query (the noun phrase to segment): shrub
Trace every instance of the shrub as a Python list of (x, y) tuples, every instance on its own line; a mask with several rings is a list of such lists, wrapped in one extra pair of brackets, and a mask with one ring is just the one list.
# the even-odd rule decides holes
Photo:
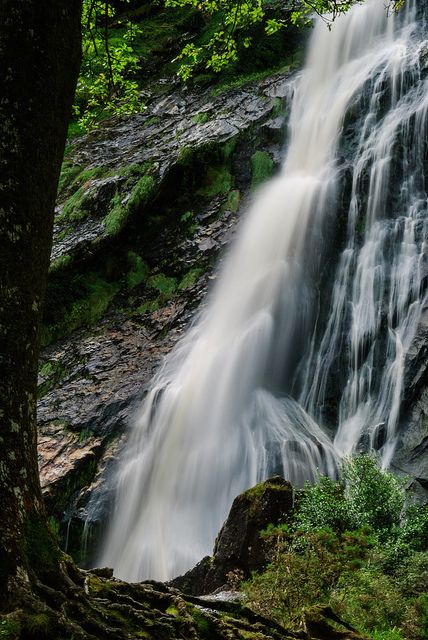
[(390, 472), (380, 469), (377, 458), (372, 455), (360, 455), (346, 460), (342, 468), (342, 477), (345, 484), (345, 495), (349, 508), (351, 517), (356, 527), (369, 526), (386, 538), (393, 527), (399, 524), (404, 505), (404, 483)]
[(384, 539), (392, 534), (393, 528), (399, 525), (404, 505), (404, 497), (403, 483), (390, 472), (380, 469), (376, 457), (369, 455), (361, 455), (344, 461), (341, 470), (341, 480), (337, 482), (323, 476), (315, 486), (307, 485), (299, 501), (295, 517), (295, 527), (307, 531), (316, 530), (328, 525), (337, 532), (368, 526)]
[(281, 624), (298, 623), (305, 610), (316, 605), (327, 606), (337, 612), (338, 616), (374, 640), (425, 640), (428, 636), (428, 506), (412, 505), (406, 509), (403, 481), (388, 471), (381, 470), (375, 456), (363, 455), (344, 461), (339, 482), (322, 476), (316, 485), (307, 487), (298, 495), (295, 511), (289, 523), (279, 527), (269, 526), (261, 533), (272, 545), (271, 563), (267, 569), (242, 585), (250, 606), (262, 614), (273, 617)]
[(253, 576), (251, 580), (241, 585), (252, 607), (261, 613), (273, 617), (281, 624), (299, 620), (303, 609), (319, 603), (328, 604), (331, 592), (337, 584), (342, 574), (359, 568), (366, 557), (373, 543), (366, 531), (338, 534), (328, 528), (312, 533), (289, 534), (281, 528), (269, 529), (264, 536), (276, 537), (272, 552), (272, 562), (265, 572)]
[(386, 631), (398, 626), (402, 620), (405, 607), (401, 593), (395, 584), (393, 578), (382, 573), (375, 567), (366, 567), (357, 571), (344, 573), (339, 580), (336, 589), (331, 593), (330, 603), (335, 611), (354, 626), (366, 632), (379, 631)]

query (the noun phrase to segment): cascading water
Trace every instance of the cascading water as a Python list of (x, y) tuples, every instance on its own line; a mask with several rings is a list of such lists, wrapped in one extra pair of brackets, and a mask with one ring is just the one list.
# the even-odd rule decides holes
[[(427, 206), (424, 177), (427, 130), (428, 86), (419, 69), (423, 30), (411, 0), (398, 15), (387, 16), (382, 0), (370, 0), (337, 21), (330, 33), (320, 20), (312, 35), (307, 66), (296, 84), (291, 116), (289, 149), (281, 173), (259, 192), (223, 265), (218, 281), (198, 322), (165, 361), (148, 394), (119, 469), (116, 508), (100, 562), (114, 567), (116, 575), (133, 581), (144, 578), (167, 579), (184, 572), (211, 551), (214, 540), (235, 495), (276, 471), (298, 484), (321, 473), (335, 475), (338, 458), (359, 448), (380, 449), (385, 465), (391, 460), (398, 426), (405, 356), (415, 332), (423, 301), (425, 217)], [(327, 255), (335, 243), (337, 261)], [(333, 286), (326, 285), (326, 271), (331, 272)]]

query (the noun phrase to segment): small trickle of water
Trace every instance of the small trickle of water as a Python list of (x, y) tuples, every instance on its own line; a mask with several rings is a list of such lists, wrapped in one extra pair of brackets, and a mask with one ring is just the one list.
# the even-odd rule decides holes
[[(422, 28), (411, 0), (400, 14), (387, 17), (382, 0), (370, 0), (336, 22), (330, 33), (321, 21), (313, 31), (306, 68), (296, 84), (291, 116), (289, 148), (281, 173), (259, 192), (223, 265), (221, 275), (198, 322), (165, 361), (152, 384), (120, 464), (115, 511), (100, 562), (114, 567), (116, 575), (128, 580), (167, 579), (184, 572), (210, 552), (216, 535), (236, 495), (273, 473), (280, 473), (298, 485), (320, 473), (335, 475), (338, 458), (359, 448), (380, 448), (386, 465), (393, 453), (399, 417), (405, 356), (415, 332), (422, 305), (421, 284), (424, 268), (426, 198), (423, 165), (426, 146), (427, 83), (420, 74), (418, 53)], [(326, 255), (330, 237), (343, 248), (337, 260)], [(327, 267), (333, 272), (334, 285), (320, 292)], [(343, 239), (335, 232), (340, 214)], [(344, 202), (345, 180), (350, 194)]]

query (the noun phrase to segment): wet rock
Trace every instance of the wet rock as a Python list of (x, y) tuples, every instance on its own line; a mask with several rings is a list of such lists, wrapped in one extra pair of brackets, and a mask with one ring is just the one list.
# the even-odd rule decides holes
[[(278, 103), (284, 106), (290, 94), (288, 74), (277, 74), (268, 79), (253, 83), (244, 88), (230, 91), (215, 97), (211, 96), (209, 91), (193, 94), (182, 89), (169, 95), (155, 98), (149, 103), (145, 112), (116, 122), (110, 122), (96, 131), (72, 143), (67, 165), (69, 170), (100, 171), (108, 175), (89, 179), (79, 186), (84, 204), (84, 215), (63, 216), (64, 206), (72, 194), (67, 186), (60, 195), (55, 225), (52, 258), (57, 259), (66, 255), (80, 261), (90, 258), (109, 241), (111, 232), (105, 222), (106, 216), (119, 200), (125, 205), (138, 181), (138, 177), (132, 168), (145, 166), (154, 182), (152, 189), (160, 193), (169, 189), (168, 176), (183, 160), (185, 152), (223, 145), (259, 129), (258, 140), (264, 147), (272, 145), (272, 154), (279, 163), (278, 150), (273, 148), (284, 136), (285, 120), (278, 117)], [(143, 202), (134, 212), (140, 214), (147, 202)], [(132, 221), (132, 214), (123, 225)]]
[(399, 473), (403, 473), (409, 477), (413, 491), (418, 499), (424, 502), (428, 502), (428, 305), (423, 308), (417, 330), (406, 357), (405, 364), (403, 403), (403, 407), (396, 449), (392, 463), (393, 468)]
[(82, 482), (93, 474), (102, 450), (100, 438), (89, 437), (84, 441), (80, 440), (79, 435), (69, 431), (66, 425), (56, 421), (42, 427), (39, 432), (38, 444), (40, 465), (40, 476), (42, 489), (48, 512), (55, 516), (66, 508), (71, 497), (80, 487)]
[(261, 483), (241, 494), (234, 500), (229, 515), (216, 540), (212, 557), (205, 558), (186, 574), (171, 581), (170, 585), (190, 594), (203, 595), (232, 586), (235, 579), (241, 580), (249, 577), (252, 571), (260, 570), (265, 567), (269, 559), (269, 547), (259, 533), (271, 523), (275, 525), (284, 521), (293, 507), (293, 491), (291, 485), (281, 477), (275, 476)]
[[(270, 78), (213, 97), (209, 91), (193, 93), (180, 89), (148, 100), (146, 112), (119, 121), (107, 123), (89, 135), (75, 141), (67, 158), (67, 167), (78, 176), (64, 187), (58, 203), (52, 252), (52, 268), (63, 270), (70, 282), (111, 251), (112, 239), (105, 223), (113, 200), (126, 205), (142, 173), (151, 177), (157, 186), (150, 197), (164, 204), (176, 199), (177, 179), (191, 169), (183, 169), (188, 150), (207, 149), (216, 156), (217, 150), (230, 143), (234, 153), (230, 161), (237, 204), (232, 211), (228, 206), (226, 193), (217, 193), (193, 204), (194, 225), (180, 237), (177, 233), (177, 224), (168, 217), (157, 233), (146, 240), (142, 233), (139, 251), (150, 265), (152, 275), (173, 267), (178, 274), (177, 281), (193, 269), (198, 276), (167, 299), (160, 297), (152, 309), (148, 290), (142, 287), (132, 292), (134, 299), (132, 313), (122, 307), (123, 299), (115, 302), (96, 327), (79, 329), (43, 351), (39, 384), (38, 420), (40, 427), (39, 461), (49, 512), (60, 522), (63, 535), (70, 543), (69, 551), (76, 552), (84, 530), (96, 548), (97, 531), (101, 530), (110, 504), (114, 459), (156, 368), (182, 334), (204, 296), (210, 281), (216, 277), (213, 265), (218, 263), (222, 251), (233, 238), (241, 207), (251, 189), (251, 155), (261, 147), (279, 160), (279, 146), (270, 129), (282, 132), (278, 116), (278, 99), (285, 109), (290, 74), (276, 74)], [(79, 211), (70, 208), (69, 199), (79, 189)], [(135, 210), (144, 225), (144, 202)], [(127, 238), (120, 237), (126, 253), (126, 244), (136, 234), (132, 230)], [(123, 224), (132, 224), (132, 214)]]

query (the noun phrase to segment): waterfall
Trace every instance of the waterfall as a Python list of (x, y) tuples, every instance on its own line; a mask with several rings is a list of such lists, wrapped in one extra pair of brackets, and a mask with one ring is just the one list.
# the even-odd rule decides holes
[(339, 458), (356, 450), (378, 449), (386, 466), (392, 458), (398, 428), (406, 354), (414, 336), (424, 299), (421, 290), (424, 277), (427, 199), (424, 172), (427, 132), (428, 87), (422, 71), (423, 25), (411, 0), (399, 13), (388, 16), (382, 0), (369, 0), (336, 21), (330, 32), (320, 19), (313, 29), (305, 69), (296, 82), (290, 119), (288, 149), (281, 172), (258, 192), (221, 267), (220, 276), (198, 321), (162, 364), (145, 399), (119, 466), (115, 510), (100, 562), (114, 567), (116, 575), (131, 581), (145, 578), (168, 579), (187, 570), (212, 550), (214, 539), (236, 495), (275, 472), (300, 485), (321, 473), (335, 476)]

